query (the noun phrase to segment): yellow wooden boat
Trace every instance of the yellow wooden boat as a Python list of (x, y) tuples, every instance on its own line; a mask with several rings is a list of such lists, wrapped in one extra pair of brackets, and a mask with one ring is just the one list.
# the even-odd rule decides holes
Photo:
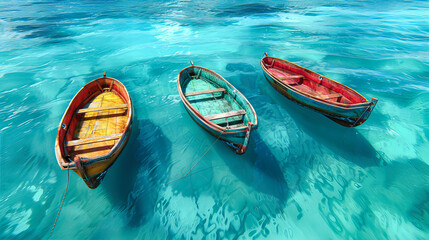
[(133, 110), (131, 99), (125, 86), (116, 79), (108, 77), (104, 76), (94, 80), (85, 85), (76, 95), (72, 100), (64, 114), (59, 126), (55, 146), (55, 152), (58, 163), (62, 170), (70, 169), (77, 173), (85, 182), (88, 187), (94, 189), (99, 185), (108, 169), (115, 161), (125, 146), (131, 133)]

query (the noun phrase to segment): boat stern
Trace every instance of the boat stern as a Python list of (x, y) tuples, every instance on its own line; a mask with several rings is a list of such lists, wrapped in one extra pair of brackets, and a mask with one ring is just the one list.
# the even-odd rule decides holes
[(256, 127), (254, 129), (254, 125), (250, 122), (249, 121), (247, 128), (247, 130), (245, 136), (244, 141), (242, 145), (238, 144), (235, 144), (239, 146), (237, 147), (235, 152), (240, 155), (244, 154), (246, 152), (247, 148), (250, 138), (251, 133)]

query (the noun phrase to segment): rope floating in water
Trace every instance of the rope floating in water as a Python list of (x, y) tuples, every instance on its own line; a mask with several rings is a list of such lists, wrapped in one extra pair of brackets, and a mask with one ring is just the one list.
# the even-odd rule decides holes
[(219, 139), (220, 138), (222, 134), (220, 134), (217, 138), (212, 144), (206, 151), (203, 155), (194, 165), (185, 175), (180, 178), (177, 179), (169, 182), (168, 181), (167, 185), (177, 181), (185, 178), (198, 164), (208, 152), (214, 145)]
[(50, 233), (48, 237), (48, 239), (50, 238), (53, 232), (55, 227), (60, 213), (65, 199), (68, 188), (69, 182), (69, 169), (70, 171), (69, 167), (67, 171), (68, 175), (68, 176), (66, 188), (61, 204), (57, 215), (53, 226)]

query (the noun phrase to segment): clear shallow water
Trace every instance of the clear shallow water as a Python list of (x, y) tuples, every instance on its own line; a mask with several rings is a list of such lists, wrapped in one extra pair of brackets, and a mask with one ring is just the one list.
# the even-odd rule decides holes
[[(314, 1), (278, 3), (274, 1), (160, 1), (143, 3), (135, 1), (108, 2), (104, 1), (28, 2), (0, 2), (0, 148), (0, 237), (4, 239), (47, 238), (56, 216), (67, 182), (67, 172), (59, 169), (54, 156), (54, 143), (58, 124), (70, 100), (86, 82), (101, 76), (103, 72), (121, 81), (128, 89), (135, 106), (135, 115), (132, 135), (127, 146), (96, 190), (90, 190), (77, 175), (71, 172), (68, 193), (52, 239), (59, 239), (215, 239), (429, 239), (429, 110), (428, 20), (424, 17), (429, 10), (427, 1), (390, 2), (338, 1), (334, 2)], [(186, 174), (215, 140), (188, 117), (178, 95), (175, 79), (179, 71), (189, 65), (189, 60), (215, 71), (225, 77), (249, 99), (258, 114), (260, 126), (252, 136), (248, 151), (242, 156), (235, 155), (224, 143), (217, 142), (187, 178), (168, 184)], [(258, 61), (265, 51), (274, 56), (290, 60), (350, 86), (368, 98), (377, 97), (380, 101), (368, 121), (355, 129), (345, 128), (311, 111), (291, 103), (272, 88), (263, 77)]]

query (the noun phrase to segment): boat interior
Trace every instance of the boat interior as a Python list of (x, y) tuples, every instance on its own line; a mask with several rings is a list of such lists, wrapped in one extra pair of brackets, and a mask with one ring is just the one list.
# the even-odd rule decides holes
[(107, 84), (107, 86), (97, 83), (99, 90), (92, 94), (87, 93), (88, 97), (84, 105), (74, 110), (72, 120), (67, 132), (67, 140), (64, 144), (67, 150), (67, 154), (72, 160), (76, 157), (87, 158), (92, 158), (108, 154), (122, 136), (126, 128), (128, 119), (128, 105), (120, 93)]
[(245, 127), (250, 120), (246, 111), (236, 99), (237, 95), (236, 91), (231, 94), (227, 89), (227, 87), (223, 86), (205, 76), (200, 69), (196, 69), (196, 71), (191, 71), (183, 70), (187, 72), (183, 79), (182, 91), (189, 102), (204, 118), (221, 127), (224, 127), (230, 129)]
[(299, 67), (295, 65), (289, 65), (275, 59), (267, 57), (264, 57), (263, 63), (269, 73), (286, 85), (324, 101), (335, 103), (349, 104), (365, 102), (367, 100), (361, 96), (350, 91), (343, 86), (329, 79), (323, 77), (315, 73)]

